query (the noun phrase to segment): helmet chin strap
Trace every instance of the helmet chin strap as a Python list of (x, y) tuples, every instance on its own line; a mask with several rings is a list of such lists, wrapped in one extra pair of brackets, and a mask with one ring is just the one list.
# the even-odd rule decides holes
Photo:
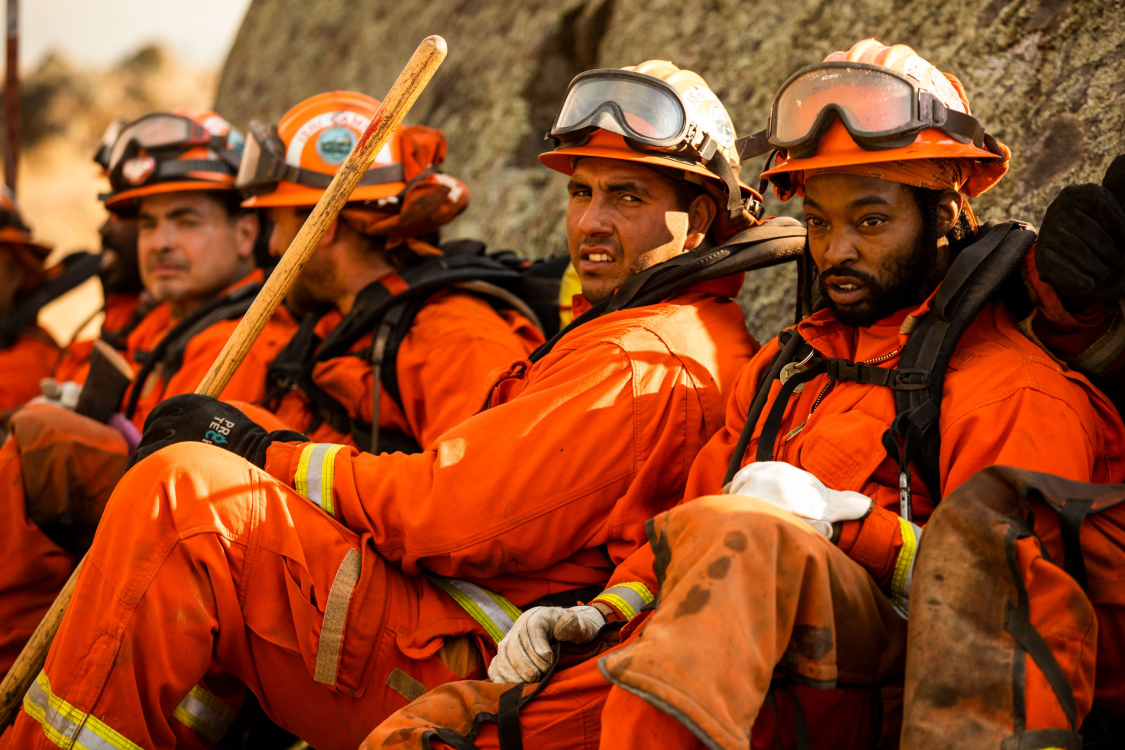
[(741, 190), (733, 170), (722, 152), (717, 149), (707, 162), (707, 167), (725, 183), (727, 191), (727, 206), (728, 218), (732, 220), (739, 218), (742, 214), (743, 208)]

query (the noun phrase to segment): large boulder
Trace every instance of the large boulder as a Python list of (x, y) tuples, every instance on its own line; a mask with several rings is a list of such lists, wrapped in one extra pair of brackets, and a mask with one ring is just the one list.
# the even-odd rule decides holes
[[(542, 140), (572, 76), (588, 68), (623, 66), (654, 58), (669, 59), (702, 74), (725, 102), (742, 135), (763, 127), (774, 91), (790, 73), (866, 36), (911, 45), (923, 56), (962, 79), (970, 95), (974, 112), (1014, 153), (1010, 176), (973, 205), (982, 218), (1020, 218), (1036, 224), (1050, 199), (1066, 184), (1099, 179), (1112, 158), (1125, 150), (1125, 2), (1097, 0), (786, 0), (782, 2), (719, 0), (347, 0), (253, 0), (229, 57), (218, 88), (217, 110), (241, 125), (254, 118), (274, 121), (299, 99), (331, 88), (352, 88), (382, 97), (421, 38), (437, 32), (449, 41), (450, 55), (409, 118), (444, 130), (451, 140), (447, 170), (465, 180), (474, 192), (471, 207), (449, 230), (449, 236), (471, 236), (537, 256), (564, 252), (565, 179), (539, 166), (536, 156), (547, 147)], [(792, 270), (776, 269), (752, 275), (741, 295), (752, 332), (766, 339), (792, 318)], [(795, 214), (797, 207), (769, 201), (769, 212)], [(756, 178), (762, 163), (744, 164), (744, 175)]]

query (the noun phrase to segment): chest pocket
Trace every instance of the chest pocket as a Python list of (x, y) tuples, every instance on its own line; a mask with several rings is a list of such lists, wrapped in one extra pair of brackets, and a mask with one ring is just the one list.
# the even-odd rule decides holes
[(887, 423), (861, 412), (854, 411), (844, 414), (830, 414), (820, 419), (799, 446), (798, 465), (816, 476), (828, 487), (840, 491), (860, 491), (888, 456), (881, 439), (888, 427)]

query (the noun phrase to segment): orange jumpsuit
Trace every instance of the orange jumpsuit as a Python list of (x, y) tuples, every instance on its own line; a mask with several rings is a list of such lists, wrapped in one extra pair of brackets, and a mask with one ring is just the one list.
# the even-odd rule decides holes
[(21, 406), (31, 399), (41, 394), (39, 380), (49, 377), (59, 356), (59, 348), (49, 334), (36, 326), (18, 336), (12, 345), (0, 351), (0, 413)]
[[(1082, 377), (1066, 370), (1022, 335), (1005, 307), (989, 305), (961, 339), (945, 381), (940, 420), (940, 482), (945, 496), (983, 468), (998, 463), (1028, 468), (1082, 481), (1109, 482), (1125, 471), (1125, 429), (1111, 404)], [(728, 575), (731, 562), (708, 558), (710, 543), (723, 552), (724, 529), (716, 526), (682, 543), (702, 547), (699, 566), (678, 574), (676, 592), (664, 591), (660, 607), (641, 630), (630, 623), (628, 643), (602, 662), (602, 671), (618, 669), (627, 685), (637, 685), (629, 670), (657, 683), (663, 674), (679, 676), (675, 686), (715, 717), (732, 716), (745, 720), (731, 747), (773, 748), (778, 730), (772, 707), (758, 714), (767, 695), (749, 684), (768, 685), (775, 665), (789, 657), (790, 634), (812, 627), (839, 631), (839, 623), (819, 622), (797, 608), (809, 575), (791, 572), (781, 581), (785, 560), (755, 562), (749, 580)], [(816, 594), (847, 600), (841, 580), (850, 580), (860, 592), (842, 616), (855, 619), (864, 611), (891, 614), (887, 622), (872, 621), (868, 633), (894, 633), (893, 648), (889, 642), (838, 642), (832, 654), (858, 651), (895, 656), (901, 674), (904, 624), (886, 603), (897, 594), (894, 572), (904, 546), (904, 524), (898, 516), (898, 463), (883, 448), (881, 439), (896, 411), (890, 389), (848, 382), (831, 383), (821, 374), (791, 398), (780, 428), (774, 457), (811, 472), (832, 489), (859, 491), (875, 499), (875, 509), (864, 520), (845, 522), (836, 547), (814, 533), (806, 544), (810, 570), (827, 569), (834, 586)], [(588, 663), (563, 672), (520, 712), (526, 747), (594, 747), (589, 728), (590, 708), (601, 708), (601, 747), (695, 746), (698, 742), (680, 721), (617, 686), (597, 694), (586, 685), (595, 669)], [(894, 367), (907, 336), (900, 329), (906, 315), (925, 312), (928, 303), (915, 311), (903, 310), (867, 329), (845, 327), (824, 310), (803, 321), (797, 329), (821, 355)], [(726, 424), (697, 457), (688, 480), (686, 498), (718, 494), (760, 379), (781, 347), (776, 340), (767, 345), (740, 374), (728, 406)], [(797, 685), (791, 691), (802, 702), (813, 747), (867, 746), (870, 704), (867, 689), (822, 691)], [(599, 599), (614, 607), (624, 619), (632, 619), (657, 590), (653, 548), (645, 545), (617, 568)], [(777, 538), (809, 538), (808, 527), (768, 507), (752, 509), (755, 522), (738, 526), (752, 536), (743, 547), (753, 552), (777, 548)], [(399, 729), (419, 727), (417, 706), (392, 718), (368, 739), (367, 747), (379, 747)], [(920, 477), (913, 478), (915, 523), (924, 524), (934, 506)], [(689, 520), (705, 511), (708, 503), (686, 503), (663, 517)], [(741, 463), (753, 461), (764, 418), (760, 422)], [(778, 601), (777, 619), (761, 617), (762, 602)], [(495, 728), (487, 725), (477, 743), (494, 747)], [(695, 554), (672, 543), (671, 562)], [(784, 743), (793, 742), (793, 728), (781, 722)], [(705, 589), (717, 608), (700, 609)], [(763, 414), (767, 415), (780, 387), (775, 383)], [(884, 593), (868, 592), (861, 585), (865, 578)], [(784, 720), (794, 717), (777, 694)], [(790, 628), (770, 637), (763, 628)], [(689, 718), (702, 725), (706, 718), (687, 711)], [(719, 581), (739, 588), (732, 597)], [(440, 690), (431, 696), (435, 705), (443, 700)], [(728, 664), (741, 665), (732, 675)]]
[[(741, 274), (689, 289), (659, 304), (608, 314), (571, 332), (534, 365), (522, 360), (498, 376), (489, 392), (489, 408), (452, 428), (424, 453), (371, 455), (320, 444), (273, 445), (264, 472), (211, 445), (181, 444), (153, 455), (123, 479), (110, 504), (48, 661), (16, 724), (13, 745), (52, 748), (51, 732), (71, 730), (127, 739), (142, 747), (171, 747), (174, 738), (166, 718), (215, 657), (219, 665), (253, 690), (272, 719), (321, 750), (356, 747), (376, 723), (429, 687), (483, 672), (484, 662), (521, 607), (548, 595), (604, 583), (613, 567), (645, 541), (644, 521), (681, 498), (691, 459), (721, 423), (725, 389), (756, 348), (733, 297), (741, 285)], [(65, 719), (40, 706), (67, 706)]]
[[(436, 294), (419, 311), (400, 346), (396, 362), (401, 405), (380, 386), (380, 428), (403, 431), (423, 447), (432, 445), (439, 436), (480, 409), (491, 372), (527, 356), (544, 341), (541, 333), (525, 317), (513, 311), (496, 312), (487, 302), (472, 294), (454, 291)], [(313, 383), (345, 406), (350, 417), (369, 425), (373, 415), (373, 369), (369, 360), (347, 355), (317, 364), (312, 374)], [(317, 418), (317, 410), (303, 391), (293, 390), (286, 394), (273, 412), (293, 429), (308, 435), (311, 441), (356, 445), (351, 435), (339, 432)], [(333, 309), (318, 322), (314, 333), (321, 342), (344, 316)], [(353, 344), (352, 352), (371, 347), (370, 334)]]
[[(128, 458), (125, 441), (112, 429), (48, 403), (22, 409), (13, 420), (14, 438), (6, 442), (0, 456), (0, 481), (3, 491), (0, 513), (6, 518), (0, 541), (4, 557), (0, 584), (0, 674), (6, 671), (75, 567), (82, 546), (64, 550), (33, 522), (29, 504), (41, 515), (57, 515), (92, 533), (115, 484), (123, 473)], [(133, 421), (140, 428), (148, 411), (163, 398), (194, 391), (236, 324), (236, 320), (214, 324), (197, 335), (186, 348), (183, 366), (166, 384), (156, 377)], [(282, 313), (272, 318), (224, 393), (235, 398), (258, 399), (263, 395), (266, 368), (295, 327), (287, 314)], [(174, 323), (165, 304), (151, 311), (128, 339), (127, 358), (135, 362), (137, 349), (151, 349)], [(205, 710), (199, 715), (223, 718), (209, 726), (201, 719), (187, 726), (202, 730), (205, 736), (219, 735), (234, 713), (228, 707), (215, 705), (209, 715)], [(58, 482), (28, 494), (28, 474), (38, 478), (45, 473), (59, 477)], [(218, 700), (198, 692), (205, 689), (196, 685), (194, 706)], [(24, 455), (30, 446), (24, 435), (32, 435), (35, 455)], [(177, 728), (180, 736), (189, 731), (182, 722)], [(179, 720), (192, 719), (181, 711)]]

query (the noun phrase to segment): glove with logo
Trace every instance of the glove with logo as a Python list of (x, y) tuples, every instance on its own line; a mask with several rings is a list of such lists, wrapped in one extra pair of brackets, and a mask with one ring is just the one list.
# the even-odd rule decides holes
[(497, 654), (489, 666), (488, 674), (491, 681), (497, 683), (527, 683), (539, 681), (554, 662), (554, 642), (586, 643), (596, 637), (606, 622), (606, 618), (598, 608), (587, 604), (569, 608), (553, 607), (535, 607), (526, 611), (518, 618), (509, 632), (498, 644)]
[(754, 497), (793, 513), (831, 541), (833, 534), (833, 523), (864, 518), (873, 509), (873, 500), (859, 492), (828, 489), (814, 474), (784, 462), (756, 462), (743, 467), (733, 478), (725, 493)]
[(209, 397), (192, 394), (183, 394), (171, 398), (158, 405), (146, 419), (142, 438), (130, 463), (130, 467), (150, 455), (169, 445), (182, 442), (202, 442), (222, 447), (246, 459), (260, 468), (264, 468), (267, 450), (272, 441), (290, 442), (307, 441), (306, 435), (290, 430), (268, 432), (238, 409)]
[(1035, 262), (1041, 278), (1054, 289), (1066, 308), (1073, 313), (1081, 313), (1094, 303), (1114, 304), (1125, 295), (1125, 167), (1125, 155), (1117, 157), (1107, 170), (1101, 185), (1087, 183), (1064, 188), (1049, 206), (1043, 220), (1035, 248)]

